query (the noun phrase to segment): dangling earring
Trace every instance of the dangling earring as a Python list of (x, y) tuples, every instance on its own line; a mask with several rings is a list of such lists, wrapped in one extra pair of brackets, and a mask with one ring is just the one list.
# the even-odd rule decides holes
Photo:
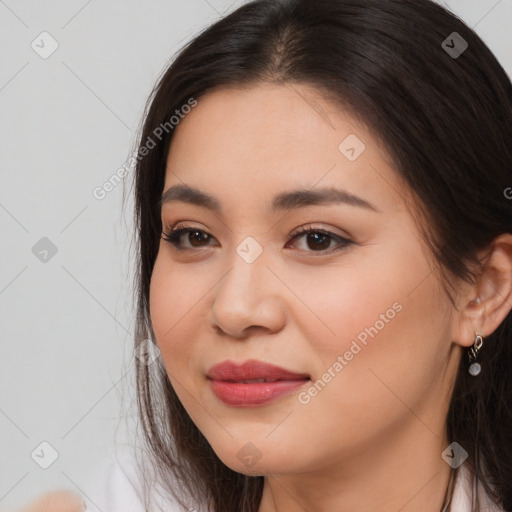
[(478, 353), (481, 348), (483, 344), (483, 340), (482, 336), (475, 333), (475, 339), (474, 344), (469, 350), (468, 354), (468, 358), (471, 364), (470, 365), (468, 371), (472, 376), (477, 376), (481, 371), (481, 365), (476, 361)]

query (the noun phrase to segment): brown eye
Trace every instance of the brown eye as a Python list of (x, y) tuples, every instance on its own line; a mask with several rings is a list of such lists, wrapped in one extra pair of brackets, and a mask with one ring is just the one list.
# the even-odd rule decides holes
[(199, 230), (189, 230), (188, 233), (188, 239), (193, 246), (201, 246), (203, 241), (207, 240), (209, 239), (209, 235), (203, 231)]
[[(175, 230), (168, 234), (163, 231), (162, 233), (162, 237), (165, 241), (170, 243), (179, 250), (185, 250), (198, 247), (204, 247), (208, 245), (203, 242), (208, 241), (212, 236), (202, 230), (195, 228), (181, 228)], [(184, 244), (182, 239), (187, 240), (190, 246)], [(189, 235), (186, 238), (185, 235)]]
[(311, 248), (314, 250), (323, 250), (328, 249), (332, 240), (329, 236), (322, 233), (308, 233), (306, 236), (306, 240), (309, 248)]
[[(305, 239), (305, 248), (302, 249), (308, 252), (328, 253), (343, 249), (353, 243), (349, 240), (326, 230), (309, 228), (301, 228), (299, 233), (293, 236), (292, 241), (303, 238)], [(330, 246), (334, 241), (334, 247)]]

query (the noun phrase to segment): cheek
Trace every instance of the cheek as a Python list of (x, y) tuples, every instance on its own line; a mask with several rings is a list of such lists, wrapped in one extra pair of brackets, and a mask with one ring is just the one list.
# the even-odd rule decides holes
[(204, 414), (208, 403), (201, 394), (204, 390), (204, 376), (198, 363), (210, 347), (203, 347), (199, 345), (204, 336), (205, 313), (201, 309), (201, 304), (206, 298), (205, 296), (215, 283), (211, 274), (203, 279), (197, 273), (189, 268), (185, 269), (171, 262), (165, 255), (157, 257), (151, 279), (149, 301), (151, 320), (156, 339), (169, 380), (178, 398), (192, 420), (202, 432), (209, 432), (212, 427), (210, 414)]
[(326, 366), (333, 354), (342, 354), (349, 349), (352, 340), (359, 339), (362, 343), (376, 333), (374, 328), (380, 333), (388, 330), (389, 325), (400, 321), (398, 317), (404, 316), (401, 311), (408, 300), (406, 296), (416, 282), (414, 275), (407, 275), (397, 257), (377, 258), (367, 250), (367, 258), (359, 252), (343, 259), (342, 264), (323, 268), (318, 267), (309, 273), (292, 271), (283, 269), (283, 279), (300, 299), (302, 303), (297, 302), (293, 321), (299, 323), (304, 339), (314, 343), (314, 350), (325, 355), (321, 360)]
[(164, 258), (159, 256), (156, 260), (151, 278), (149, 300), (150, 315), (155, 336), (167, 370), (171, 373), (177, 372), (181, 368), (188, 366), (190, 341), (193, 333), (186, 330), (190, 327), (189, 317), (194, 314), (194, 308), (204, 294), (197, 279), (193, 278), (189, 272), (180, 271), (178, 266), (171, 266)]
[(416, 401), (432, 377), (439, 362), (440, 346), (446, 338), (445, 327), (448, 323), (449, 307), (427, 263), (418, 251), (414, 255), (412, 248), (404, 248), (401, 252), (378, 258), (373, 252), (371, 261), (359, 258), (339, 268), (323, 269), (310, 278), (303, 276), (294, 280), (293, 289), (297, 296), (307, 298), (301, 314), (296, 310), (294, 319), (303, 340), (308, 342), (315, 380), (320, 379), (318, 394), (324, 395), (324, 399), (314, 399), (319, 402), (340, 404), (358, 414), (363, 404), (374, 408), (376, 403), (399, 402), (387, 386), (405, 398)]

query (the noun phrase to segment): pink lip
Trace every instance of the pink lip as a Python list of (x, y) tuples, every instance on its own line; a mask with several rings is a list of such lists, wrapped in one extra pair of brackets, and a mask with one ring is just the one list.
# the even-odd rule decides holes
[[(301, 373), (295, 373), (277, 366), (254, 360), (250, 360), (240, 365), (227, 361), (215, 365), (207, 372), (207, 376), (210, 380), (213, 392), (220, 400), (229, 405), (236, 406), (259, 406), (270, 402), (297, 389), (310, 380), (309, 375)], [(239, 381), (245, 380), (260, 379), (264, 378), (275, 382), (245, 383)]]

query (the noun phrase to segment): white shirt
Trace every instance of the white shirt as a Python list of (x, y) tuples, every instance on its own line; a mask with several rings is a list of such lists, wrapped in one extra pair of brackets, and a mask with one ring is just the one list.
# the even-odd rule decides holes
[[(473, 511), (472, 502), (473, 491), (472, 486), (472, 473), (468, 467), (464, 462), (456, 471), (456, 477), (453, 492), (451, 505), (448, 512), (469, 512)], [(481, 512), (506, 512), (504, 509), (494, 504), (485, 491), (482, 484), (479, 481), (478, 488), (478, 492), (480, 507)]]
[[(143, 503), (143, 493), (141, 483), (136, 470), (133, 457), (127, 451), (116, 455), (117, 460), (106, 461), (101, 472), (95, 475), (91, 489), (86, 498), (87, 512), (146, 512)], [(464, 462), (456, 471), (451, 504), (448, 512), (472, 512), (472, 486), (471, 471)], [(148, 512), (183, 512), (183, 508), (171, 497), (160, 499), (156, 497), (156, 505)], [(480, 483), (478, 490), (480, 498), (481, 512), (506, 512), (501, 508), (496, 506), (485, 493), (483, 487)], [(198, 507), (197, 503), (190, 503), (189, 512), (207, 512), (204, 508)]]

